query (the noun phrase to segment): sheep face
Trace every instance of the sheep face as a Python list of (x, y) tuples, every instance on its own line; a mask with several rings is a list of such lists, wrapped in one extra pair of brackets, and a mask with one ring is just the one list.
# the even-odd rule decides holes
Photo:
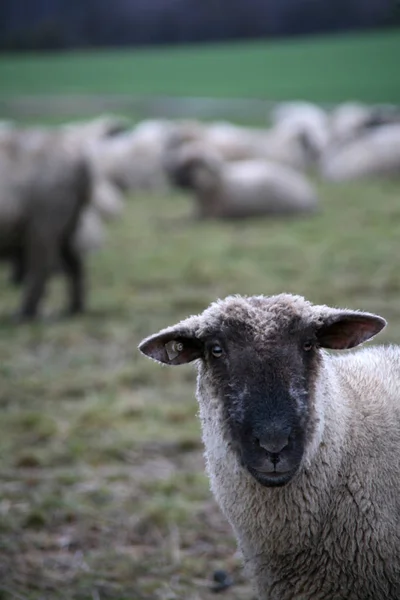
[(217, 421), (226, 443), (236, 456), (238, 464), (245, 469), (263, 486), (281, 486), (289, 483), (302, 466), (302, 460), (307, 448), (315, 446), (315, 437), (319, 435), (320, 407), (316, 406), (315, 390), (322, 357), (320, 348), (344, 349), (355, 346), (376, 334), (386, 324), (382, 318), (366, 313), (344, 311), (314, 306), (298, 296), (281, 295), (273, 297), (231, 297), (213, 304), (201, 315), (190, 318), (143, 341), (139, 348), (145, 354), (162, 363), (176, 365), (199, 359), (198, 396), (202, 413)]
[(178, 164), (168, 172), (172, 183), (173, 184), (183, 189), (208, 191), (214, 188), (218, 180), (218, 166), (211, 161), (201, 157), (193, 157)]

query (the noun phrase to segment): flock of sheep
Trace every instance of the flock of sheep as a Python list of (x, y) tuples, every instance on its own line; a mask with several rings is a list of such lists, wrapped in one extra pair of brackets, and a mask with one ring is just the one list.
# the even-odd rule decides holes
[[(232, 525), (259, 600), (396, 600), (400, 598), (400, 351), (397, 347), (371, 349), (340, 357), (327, 354), (324, 349), (342, 350), (354, 347), (375, 336), (385, 325), (385, 319), (373, 314), (313, 305), (301, 297), (284, 294), (271, 297), (229, 297), (214, 303), (204, 311), (143, 340), (139, 349), (153, 360), (172, 366), (195, 361), (199, 371), (197, 389), (209, 477), (215, 497)], [(241, 218), (263, 214), (298, 214), (313, 211), (319, 200), (306, 172), (311, 171), (332, 182), (400, 174), (400, 113), (394, 108), (344, 104), (329, 113), (305, 102), (282, 105), (272, 112), (270, 129), (252, 129), (225, 123), (203, 124), (191, 121), (145, 121), (130, 129), (122, 119), (106, 118), (54, 128), (21, 128), (5, 122), (0, 128), (0, 256), (12, 264), (11, 280), (24, 286), (18, 319), (35, 318), (50, 274), (62, 269), (69, 283), (68, 313), (77, 313), (85, 309), (84, 255), (104, 243), (104, 223), (124, 211), (124, 195), (142, 191), (164, 194), (172, 185), (192, 192), (198, 218)]]
[(271, 127), (260, 129), (242, 127), (226, 122), (202, 123), (194, 121), (149, 120), (132, 127), (123, 118), (103, 117), (88, 122), (72, 123), (55, 128), (22, 128), (6, 122), (0, 125), (0, 257), (12, 263), (12, 282), (23, 285), (23, 295), (17, 315), (18, 320), (36, 317), (49, 275), (60, 270), (67, 276), (69, 289), (68, 313), (81, 312), (85, 305), (84, 255), (102, 246), (105, 238), (105, 222), (120, 215), (124, 206), (124, 196), (141, 192), (161, 194), (176, 186), (192, 194), (197, 218), (243, 218), (258, 215), (311, 213), (318, 205), (317, 193), (307, 175), (310, 171), (332, 181), (341, 181), (369, 176), (400, 174), (400, 112), (392, 106), (371, 107), (353, 103), (344, 104), (329, 112), (313, 104), (296, 102), (279, 105), (271, 113)]

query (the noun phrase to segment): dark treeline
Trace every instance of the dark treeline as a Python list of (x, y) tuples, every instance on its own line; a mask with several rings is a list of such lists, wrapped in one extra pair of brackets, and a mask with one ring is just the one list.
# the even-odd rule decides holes
[(0, 0), (0, 48), (7, 50), (86, 48), (94, 47), (163, 44), (270, 37), (374, 28), (400, 24), (400, 2), (396, 0), (111, 0), (17, 0)]

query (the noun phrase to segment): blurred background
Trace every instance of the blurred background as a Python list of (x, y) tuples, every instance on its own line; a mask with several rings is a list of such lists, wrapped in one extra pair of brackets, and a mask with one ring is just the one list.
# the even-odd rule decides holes
[[(394, 0), (117, 0), (111, 3), (100, 0), (1, 0), (0, 11), (0, 221), (0, 433), (0, 599), (149, 600), (209, 600), (218, 591), (229, 600), (252, 600), (253, 596), (242, 570), (232, 533), (211, 496), (205, 472), (196, 403), (194, 367), (163, 369), (140, 356), (137, 347), (142, 338), (205, 308), (212, 300), (232, 293), (249, 294), (299, 293), (314, 302), (377, 312), (390, 322), (379, 341), (400, 343), (400, 4)], [(77, 270), (58, 262), (68, 230), (75, 258), (87, 271), (86, 312), (71, 319), (57, 315), (66, 293), (62, 274), (77, 278)], [(39, 270), (48, 281), (38, 319), (20, 324), (11, 318)], [(61, 196), (80, 209), (73, 231), (56, 217)], [(32, 241), (25, 228), (31, 223), (45, 223), (42, 239)], [(82, 202), (79, 174), (84, 169), (89, 184)], [(228, 574), (224, 583), (213, 581), (216, 570)], [(38, 244), (44, 246), (44, 254), (32, 265)]]

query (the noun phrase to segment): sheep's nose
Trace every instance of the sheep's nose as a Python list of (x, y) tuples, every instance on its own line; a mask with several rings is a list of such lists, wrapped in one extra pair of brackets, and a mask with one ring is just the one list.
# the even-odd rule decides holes
[(288, 434), (286, 431), (281, 433), (276, 433), (269, 435), (264, 435), (255, 439), (258, 445), (269, 453), (275, 455), (280, 453), (283, 449), (287, 447), (289, 443), (290, 430)]

